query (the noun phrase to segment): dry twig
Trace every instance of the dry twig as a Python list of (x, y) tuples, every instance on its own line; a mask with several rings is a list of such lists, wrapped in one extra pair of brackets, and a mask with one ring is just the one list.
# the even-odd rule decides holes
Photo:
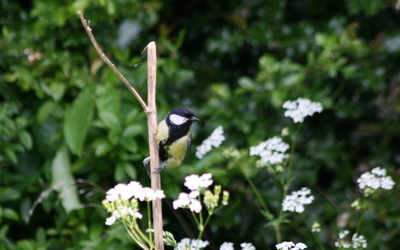
[[(160, 173), (155, 173), (155, 169), (159, 168), (159, 161), (158, 148), (156, 139), (157, 129), (156, 95), (156, 70), (157, 66), (156, 47), (154, 42), (150, 42), (146, 48), (148, 53), (148, 106), (146, 104), (137, 92), (129, 83), (121, 73), (105, 55), (98, 44), (90, 28), (88, 21), (84, 19), (82, 12), (78, 11), (78, 14), (85, 29), (91, 41), (100, 57), (120, 78), (140, 103), (147, 114), (148, 120), (148, 129), (150, 153), (151, 175), (151, 185), (152, 189), (157, 190), (161, 189)], [(162, 216), (162, 207), (160, 198), (153, 201), (153, 222), (155, 241), (155, 246), (157, 250), (164, 250)]]

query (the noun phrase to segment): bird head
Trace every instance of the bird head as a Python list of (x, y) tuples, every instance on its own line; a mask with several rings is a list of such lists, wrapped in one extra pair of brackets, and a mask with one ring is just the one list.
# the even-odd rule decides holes
[(193, 112), (184, 108), (175, 108), (171, 110), (168, 115), (166, 121), (168, 125), (177, 126), (185, 126), (190, 127), (190, 126), (194, 120), (195, 121), (199, 120), (198, 118), (194, 116)]

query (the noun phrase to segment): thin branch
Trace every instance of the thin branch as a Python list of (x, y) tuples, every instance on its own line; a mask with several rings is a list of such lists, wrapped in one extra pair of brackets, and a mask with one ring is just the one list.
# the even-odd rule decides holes
[(78, 11), (78, 14), (85, 29), (92, 43), (99, 55), (102, 60), (115, 72), (126, 86), (129, 89), (139, 102), (145, 111), (147, 112), (148, 108), (147, 106), (136, 90), (133, 88), (122, 74), (115, 66), (106, 56), (98, 44), (93, 34), (88, 21), (84, 18), (82, 11)]

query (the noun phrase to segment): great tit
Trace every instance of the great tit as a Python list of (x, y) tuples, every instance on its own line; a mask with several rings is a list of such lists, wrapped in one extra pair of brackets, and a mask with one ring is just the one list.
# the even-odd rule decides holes
[[(165, 168), (175, 168), (180, 166), (185, 156), (185, 154), (191, 143), (192, 135), (190, 128), (192, 122), (198, 120), (191, 111), (184, 108), (174, 108), (169, 113), (164, 120), (163, 120), (158, 124), (156, 140), (157, 140), (160, 162), (160, 167), (155, 170), (156, 173), (160, 173)], [(150, 177), (150, 157), (143, 159), (143, 163)]]

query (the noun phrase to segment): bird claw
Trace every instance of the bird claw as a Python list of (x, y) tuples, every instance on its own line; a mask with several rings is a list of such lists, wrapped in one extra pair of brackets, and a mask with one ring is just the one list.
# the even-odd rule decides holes
[(154, 170), (156, 171), (153, 171), (153, 173), (162, 173), (160, 172), (164, 169), (161, 167), (158, 168)]
[[(143, 160), (143, 163), (146, 169), (147, 173), (151, 179), (151, 172), (150, 161), (150, 157), (148, 157)], [(154, 169), (156, 170), (152, 172), (154, 173), (161, 173), (161, 171), (166, 167), (162, 166), (161, 167)]]

